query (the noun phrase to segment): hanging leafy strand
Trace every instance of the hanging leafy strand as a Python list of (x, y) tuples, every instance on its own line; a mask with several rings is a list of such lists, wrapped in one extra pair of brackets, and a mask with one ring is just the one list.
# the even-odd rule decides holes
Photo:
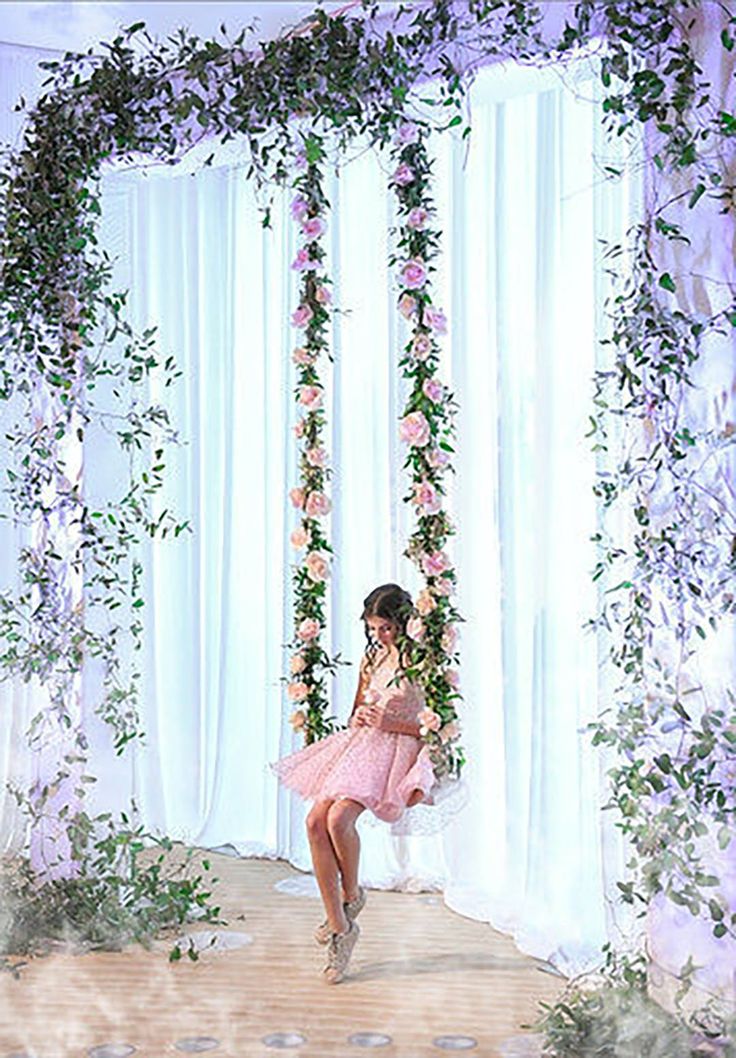
[(447, 317), (432, 301), (431, 281), (441, 233), (431, 227), (435, 212), (431, 191), (432, 163), (427, 149), (427, 127), (409, 120), (398, 123), (392, 155), (395, 168), (391, 180), (399, 208), (398, 254), (391, 255), (390, 266), (398, 266), (399, 309), (413, 328), (399, 365), (412, 386), (401, 418), (400, 437), (409, 446), (404, 466), (409, 469), (412, 488), (404, 499), (416, 506), (417, 524), (404, 553), (416, 563), (427, 583), (415, 602), (415, 611), (407, 622), (406, 675), (424, 688), (426, 708), (422, 714), (422, 737), (428, 744), (436, 779), (459, 775), (465, 761), (464, 752), (457, 742), (460, 733), (456, 707), (459, 681), (456, 626), (461, 617), (451, 599), (456, 587), (456, 572), (445, 549), (454, 529), (443, 506), (454, 435), (453, 417), (456, 406), (453, 396), (439, 379), (439, 350), (437, 336), (447, 333)]
[(326, 487), (331, 474), (323, 441), (325, 423), (324, 386), (319, 374), (319, 358), (323, 353), (331, 359), (327, 334), (332, 300), (329, 280), (324, 273), (325, 252), (320, 242), (327, 228), (325, 215), (329, 205), (323, 189), (324, 148), (320, 137), (310, 133), (297, 155), (296, 165), (303, 170), (293, 183), (296, 194), (291, 203), (291, 215), (299, 225), (304, 240), (291, 267), (302, 274), (299, 304), (292, 317), (292, 324), (304, 333), (303, 343), (294, 350), (292, 358), (299, 372), (295, 394), (300, 414), (294, 431), (300, 440), (299, 483), (290, 493), (293, 505), (301, 514), (300, 524), (291, 532), (291, 543), (299, 551), (305, 551), (303, 560), (294, 570), (294, 615), (295, 633), (290, 661), (291, 679), (287, 687), (289, 699), (300, 706), (290, 717), (293, 728), (304, 732), (306, 744), (310, 744), (335, 730), (335, 718), (327, 716), (328, 702), (326, 675), (334, 671), (340, 657), (330, 658), (320, 641), (325, 625), (325, 600), (332, 550), (322, 524), (331, 507)]

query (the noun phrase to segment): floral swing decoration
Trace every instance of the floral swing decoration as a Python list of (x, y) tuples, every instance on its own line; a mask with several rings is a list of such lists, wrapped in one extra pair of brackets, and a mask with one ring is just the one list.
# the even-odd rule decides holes
[[(399, 218), (397, 249), (389, 264), (397, 267), (398, 309), (412, 329), (399, 365), (412, 385), (398, 429), (406, 448), (412, 488), (405, 499), (416, 507), (417, 522), (405, 552), (419, 568), (425, 580), (407, 624), (403, 653), (410, 659), (403, 672), (422, 686), (426, 697), (421, 730), (438, 782), (459, 777), (465, 758), (458, 740), (460, 730), (455, 705), (459, 698), (456, 624), (461, 618), (451, 598), (456, 586), (456, 574), (445, 547), (454, 530), (443, 505), (453, 446), (455, 399), (439, 379), (438, 337), (447, 333), (447, 317), (431, 300), (432, 261), (438, 252), (439, 232), (431, 227), (433, 206), (430, 189), (431, 162), (427, 145), (429, 127), (411, 119), (398, 120), (393, 138), (391, 187), (396, 196)], [(336, 666), (319, 641), (325, 625), (324, 605), (332, 551), (322, 522), (332, 507), (326, 491), (330, 473), (323, 437), (325, 421), (319, 359), (329, 348), (327, 333), (332, 295), (323, 266), (325, 254), (320, 242), (326, 231), (327, 207), (320, 164), (324, 159), (323, 141), (311, 134), (296, 156), (297, 176), (290, 210), (304, 240), (291, 266), (301, 274), (300, 299), (291, 321), (304, 337), (291, 356), (298, 369), (296, 397), (300, 415), (294, 431), (300, 442), (299, 483), (289, 494), (301, 520), (291, 534), (291, 544), (304, 556), (294, 569), (295, 633), (291, 645), (289, 699), (298, 706), (290, 718), (294, 729), (303, 731), (307, 745), (331, 732), (335, 722), (327, 716), (326, 676)]]

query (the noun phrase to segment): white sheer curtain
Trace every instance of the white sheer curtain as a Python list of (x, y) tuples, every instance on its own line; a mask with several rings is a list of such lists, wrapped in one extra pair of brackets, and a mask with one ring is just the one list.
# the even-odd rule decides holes
[[(498, 69), (481, 74), (472, 89), (472, 143), (437, 137), (436, 198), (445, 244), (437, 299), (451, 318), (443, 371), (460, 404), (457, 473), (452, 500), (463, 629), (463, 721), (471, 802), (453, 825), (439, 837), (398, 838), (362, 823), (362, 880), (373, 887), (442, 888), (449, 907), (513, 934), (520, 947), (571, 972), (591, 963), (612, 926), (605, 899), (621, 869), (619, 848), (599, 809), (604, 797), (601, 760), (580, 730), (599, 706), (598, 647), (580, 628), (593, 612), (594, 458), (585, 437), (603, 296), (600, 236), (619, 238), (636, 206), (635, 188), (601, 179), (599, 110), (553, 75)], [(165, 501), (193, 523), (193, 534), (147, 549), (144, 720), (149, 746), (113, 759), (100, 726), (91, 716), (98, 805), (123, 807), (133, 793), (147, 825), (208, 848), (230, 844), (242, 855), (280, 856), (309, 871), (303, 804), (277, 785), (266, 763), (298, 747), (279, 680), (291, 631), (289, 531), (295, 521), (286, 495), (295, 478), (291, 313), (297, 284), (289, 266), (296, 247), (286, 201), (275, 204), (272, 231), (265, 231), (244, 168), (232, 164), (190, 175), (130, 172), (105, 177), (104, 240), (116, 262), (116, 285), (130, 290), (131, 312), (141, 326), (159, 325), (159, 348), (175, 355), (184, 375), (164, 398), (186, 443), (170, 457)], [(402, 339), (387, 265), (392, 205), (380, 159), (368, 152), (346, 164), (331, 183), (331, 259), (338, 306), (328, 408), (333, 466), (331, 536), (337, 555), (329, 599), (332, 647), (352, 662), (334, 680), (333, 711), (343, 719), (350, 709), (363, 634), (358, 618), (363, 598), (375, 584), (394, 579), (416, 590), (416, 573), (402, 554), (408, 528), (397, 426), (404, 393), (396, 362)], [(114, 487), (117, 461), (111, 440), (100, 435), (85, 451), (89, 499)]]

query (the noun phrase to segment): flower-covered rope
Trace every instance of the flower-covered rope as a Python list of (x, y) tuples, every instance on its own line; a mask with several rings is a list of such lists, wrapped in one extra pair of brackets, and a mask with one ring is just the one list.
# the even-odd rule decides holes
[(395, 168), (390, 182), (397, 196), (400, 220), (396, 253), (390, 259), (390, 265), (399, 267), (399, 310), (413, 328), (400, 363), (404, 377), (413, 383), (400, 423), (400, 438), (409, 447), (404, 465), (411, 473), (411, 491), (404, 499), (416, 506), (417, 522), (404, 553), (416, 563), (426, 581), (407, 624), (405, 675), (421, 684), (425, 695), (421, 734), (428, 748), (437, 780), (459, 776), (466, 758), (458, 741), (460, 730), (455, 705), (460, 698), (457, 664), (457, 623), (461, 618), (451, 598), (456, 586), (456, 574), (446, 550), (447, 540), (455, 532), (442, 505), (453, 446), (455, 401), (452, 394), (438, 377), (439, 351), (437, 337), (447, 333), (447, 321), (443, 312), (433, 304), (429, 282), (439, 245), (439, 232), (431, 227), (434, 212), (430, 186), (432, 164), (426, 146), (427, 129), (410, 120), (398, 124), (392, 156)]
[(325, 424), (324, 387), (317, 370), (320, 353), (330, 354), (327, 333), (332, 295), (323, 265), (325, 253), (320, 241), (326, 230), (325, 214), (330, 205), (324, 196), (320, 164), (324, 157), (322, 143), (316, 135), (305, 138), (303, 150), (297, 153), (296, 165), (300, 175), (294, 181), (295, 196), (291, 204), (291, 217), (298, 223), (302, 241), (291, 267), (301, 275), (299, 304), (292, 316), (292, 325), (304, 334), (291, 356), (297, 370), (296, 398), (300, 415), (294, 431), (300, 442), (299, 484), (290, 491), (291, 502), (300, 515), (300, 521), (291, 534), (291, 544), (302, 556), (293, 573), (295, 634), (291, 644), (290, 673), (287, 689), (289, 700), (299, 706), (289, 719), (294, 730), (303, 730), (307, 745), (334, 731), (334, 717), (327, 717), (326, 673), (334, 671), (337, 660), (329, 657), (319, 640), (325, 625), (325, 601), (332, 549), (329, 545), (323, 523), (331, 508), (326, 489), (331, 473), (322, 437)]

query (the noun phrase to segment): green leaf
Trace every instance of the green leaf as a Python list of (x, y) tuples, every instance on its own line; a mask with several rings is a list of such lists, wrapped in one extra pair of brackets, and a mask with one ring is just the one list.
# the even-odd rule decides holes
[(676, 286), (671, 276), (667, 271), (659, 277), (659, 286), (671, 292), (675, 292)]

